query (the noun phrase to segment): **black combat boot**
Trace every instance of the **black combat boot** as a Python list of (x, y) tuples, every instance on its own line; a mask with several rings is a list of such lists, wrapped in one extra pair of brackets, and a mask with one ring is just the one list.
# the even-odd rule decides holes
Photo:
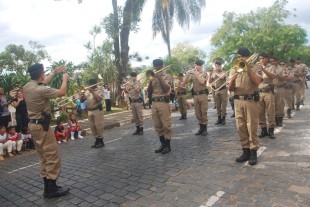
[(302, 99), (300, 102), (300, 105), (304, 105), (304, 103)]
[(161, 153), (164, 154), (166, 154), (170, 152), (171, 150), (170, 144), (170, 140), (166, 139), (164, 143), (164, 147)]
[(283, 117), (278, 117), (278, 126), (282, 127), (283, 125)]
[(300, 103), (297, 103), (296, 106), (296, 111), (300, 111)]
[(257, 150), (251, 149), (250, 152), (249, 165), (253, 165), (257, 164)]
[(222, 124), (222, 121), (221, 116), (218, 116), (218, 119), (216, 123), (214, 124), (217, 125)]
[(270, 128), (268, 129), (269, 135), (270, 140), (271, 139), (275, 139), (274, 130), (274, 128)]
[(49, 198), (51, 198), (63, 196), (67, 194), (68, 194), (70, 189), (68, 188), (63, 188), (59, 186), (56, 185), (56, 180), (46, 179), (45, 178), (46, 185), (45, 183), (46, 187), (46, 194), (44, 194), (44, 197)]
[[(47, 193), (48, 183), (46, 177), (43, 178), (44, 182), (44, 191), (43, 196), (46, 197), (47, 197)], [(57, 186), (57, 183), (56, 185), (59, 190), (63, 189), (62, 188), (61, 186)]]
[(187, 113), (184, 113), (184, 120), (187, 120)]
[(235, 117), (235, 113), (233, 113), (231, 117), (232, 118), (234, 118)]
[(200, 130), (199, 128), (198, 132), (195, 133), (195, 135), (200, 135), (202, 133), (203, 129), (203, 124), (199, 124), (200, 126)]
[(236, 162), (241, 163), (246, 161), (249, 160), (250, 156), (250, 149), (248, 148), (242, 148), (243, 152), (241, 156), (237, 158), (236, 157)]
[(44, 182), (44, 191), (43, 196), (46, 197), (47, 195), (47, 186), (48, 186), (46, 177), (43, 178)]
[(99, 140), (98, 138), (94, 138), (96, 139), (94, 143), (91, 147), (92, 148), (96, 148), (97, 144), (98, 146)]
[(287, 112), (287, 116), (288, 118), (292, 118), (291, 111), (291, 109), (288, 109)]
[(143, 127), (139, 127), (139, 131), (138, 135), (143, 135)]
[(163, 151), (165, 143), (165, 141), (164, 136), (160, 136), (159, 138), (160, 138), (161, 145), (156, 151), (155, 149), (155, 153), (159, 153)]
[(180, 116), (179, 120), (183, 120), (184, 118), (184, 114), (181, 114), (181, 118)]
[(223, 116), (222, 119), (222, 125), (226, 125), (226, 121), (225, 118), (227, 117)]
[(279, 117), (275, 117), (276, 126), (279, 126)]
[(207, 129), (207, 125), (203, 125), (202, 130), (201, 136), (202, 134), (202, 136), (206, 136), (208, 134)]
[(267, 127), (262, 127), (261, 130), (261, 134), (257, 137), (262, 138), (266, 136), (268, 136)]
[(103, 138), (98, 138), (98, 143), (95, 148), (100, 148), (106, 145), (104, 143), (103, 141)]
[(138, 126), (136, 126), (136, 131), (132, 134), (134, 135), (138, 135), (140, 131), (140, 127)]

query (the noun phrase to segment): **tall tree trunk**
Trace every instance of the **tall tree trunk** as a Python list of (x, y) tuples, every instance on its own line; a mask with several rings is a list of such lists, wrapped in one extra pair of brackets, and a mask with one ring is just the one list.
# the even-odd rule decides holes
[(121, 89), (120, 85), (122, 81), (122, 73), (123, 69), (121, 63), (120, 45), (119, 28), (118, 9), (117, 0), (112, 0), (113, 12), (114, 15), (113, 20), (113, 25), (115, 33), (115, 34), (113, 38), (114, 49), (115, 63), (118, 73), (118, 77), (116, 81), (117, 85), (117, 92), (113, 94), (115, 94), (115, 100), (119, 100), (121, 102), (123, 100), (120, 100), (123, 97), (119, 96), (122, 89)]
[(164, 7), (164, 18), (166, 29), (166, 42), (168, 50), (168, 55), (170, 59), (171, 57), (171, 53), (170, 42), (170, 38), (169, 23), (168, 10), (167, 6), (165, 9)]
[(123, 70), (122, 69), (120, 62), (120, 51), (119, 28), (118, 13), (118, 9), (117, 0), (112, 0), (113, 11), (114, 17), (113, 25), (115, 33), (114, 38), (113, 36), (114, 47), (114, 51), (115, 61), (117, 69), (119, 72)]
[(136, 0), (127, 0), (123, 11), (123, 22), (121, 31), (120, 35), (121, 43), (121, 54), (122, 70), (120, 75), (120, 79), (121, 78), (125, 77), (128, 71), (128, 65), (129, 57), (128, 59), (129, 53), (129, 49), (130, 49), (128, 44), (129, 40), (129, 36), (131, 27), (132, 19), (132, 14), (135, 3)]

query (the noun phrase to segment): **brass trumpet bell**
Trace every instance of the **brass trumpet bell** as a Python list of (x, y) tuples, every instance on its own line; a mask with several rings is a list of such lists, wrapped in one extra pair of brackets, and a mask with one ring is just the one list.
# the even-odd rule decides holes
[(155, 76), (155, 72), (151, 70), (147, 70), (146, 72), (146, 76), (149, 81), (152, 81), (153, 80)]
[(238, 69), (237, 70), (238, 73), (246, 72), (248, 68), (248, 63), (245, 61), (241, 60), (239, 61), (238, 61), (236, 65), (237, 65)]

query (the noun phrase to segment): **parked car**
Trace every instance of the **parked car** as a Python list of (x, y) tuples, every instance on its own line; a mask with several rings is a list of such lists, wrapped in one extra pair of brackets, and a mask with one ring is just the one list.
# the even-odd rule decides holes
[(310, 69), (308, 69), (308, 72), (306, 76), (306, 80), (309, 81), (310, 81)]

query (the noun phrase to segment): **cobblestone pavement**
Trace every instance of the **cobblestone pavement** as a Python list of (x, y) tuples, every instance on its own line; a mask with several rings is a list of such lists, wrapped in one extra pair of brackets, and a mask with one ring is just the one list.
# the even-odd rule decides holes
[[(297, 112), (293, 118), (284, 120), (285, 126), (276, 130), (276, 139), (272, 140), (268, 138), (261, 139), (260, 157), (256, 166), (235, 163), (235, 159), (241, 152), (234, 119), (229, 118), (232, 110), (228, 110), (227, 126), (214, 126), (217, 118), (211, 102), (209, 106), (209, 134), (205, 137), (192, 135), (198, 128), (193, 109), (188, 112), (188, 120), (180, 122), (178, 113), (173, 113), (173, 129), (172, 152), (165, 155), (155, 154), (154, 150), (160, 145), (153, 127), (151, 118), (145, 121), (145, 132), (143, 136), (132, 136), (135, 126), (131, 124), (106, 131), (105, 136), (106, 147), (99, 149), (91, 149), (90, 146), (94, 140), (90, 138), (86, 138), (68, 142), (59, 146), (62, 159), (62, 172), (58, 184), (71, 187), (70, 195), (53, 199), (44, 199), (42, 195), (43, 191), (43, 183), (39, 175), (38, 157), (34, 151), (26, 152), (13, 158), (8, 158), (0, 163), (1, 182), (0, 191), (0, 206), (84, 206), (159, 207), (173, 206), (180, 207), (233, 206), (310, 206), (310, 106), (307, 99), (301, 111)], [(310, 90), (306, 90), (308, 98)]]

